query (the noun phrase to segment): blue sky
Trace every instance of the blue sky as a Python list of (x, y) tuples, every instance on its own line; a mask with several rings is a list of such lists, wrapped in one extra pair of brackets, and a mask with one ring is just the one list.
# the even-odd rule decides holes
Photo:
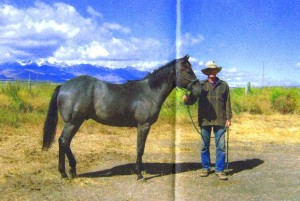
[(200, 79), (205, 79), (200, 70), (208, 60), (215, 60), (217, 64), (223, 67), (219, 77), (227, 81), (230, 86), (245, 86), (249, 81), (255, 86), (268, 85), (291, 86), (300, 86), (300, 0), (209, 0), (163, 0), (157, 1), (133, 0), (129, 1), (115, 0), (59, 0), (55, 1), (45, 0), (38, 1), (24, 0), (5, 0), (0, 2), (0, 62), (29, 60), (41, 63), (45, 62), (67, 64), (87, 63), (115, 68), (133, 66), (139, 69), (152, 70), (177, 57), (189, 54), (194, 69)]

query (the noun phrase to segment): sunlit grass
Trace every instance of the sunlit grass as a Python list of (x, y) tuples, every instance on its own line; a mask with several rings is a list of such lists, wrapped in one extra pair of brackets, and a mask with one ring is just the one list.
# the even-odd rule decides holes
[[(10, 83), (0, 83), (0, 107), (1, 111), (0, 124), (9, 124), (17, 127), (26, 122), (37, 123), (41, 123), (45, 117), (48, 107), (49, 101), (55, 87), (53, 84), (36, 84), (30, 85), (26, 83), (14, 82)], [(247, 95), (244, 88), (237, 88), (231, 89), (231, 94), (232, 106), (234, 114), (240, 114), (246, 112), (252, 114), (267, 114), (267, 115), (280, 113), (285, 114), (300, 114), (300, 88), (269, 87), (267, 88), (252, 88), (250, 92)], [(179, 118), (187, 114), (187, 108), (182, 103), (181, 98), (185, 92), (181, 90), (173, 90), (163, 105), (160, 112), (160, 117), (172, 124), (175, 124), (175, 118)], [(190, 106), (191, 113), (196, 114), (197, 112), (197, 104)]]
[(250, 92), (246, 94), (245, 89), (241, 88), (235, 88), (231, 90), (232, 107), (234, 112), (238, 114), (244, 112), (248, 112), (252, 114), (274, 114), (278, 113), (285, 114), (300, 114), (300, 89), (295, 87), (290, 88), (280, 87), (267, 87), (263, 88), (252, 88)]

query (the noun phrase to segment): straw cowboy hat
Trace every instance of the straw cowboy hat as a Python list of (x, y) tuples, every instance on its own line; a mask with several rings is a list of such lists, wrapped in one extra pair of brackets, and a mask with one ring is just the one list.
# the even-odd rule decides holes
[(201, 70), (203, 74), (208, 75), (209, 75), (209, 71), (212, 69), (216, 69), (218, 70), (217, 74), (218, 73), (221, 71), (222, 67), (216, 66), (218, 65), (214, 62), (216, 61), (208, 61), (206, 64), (206, 68)]

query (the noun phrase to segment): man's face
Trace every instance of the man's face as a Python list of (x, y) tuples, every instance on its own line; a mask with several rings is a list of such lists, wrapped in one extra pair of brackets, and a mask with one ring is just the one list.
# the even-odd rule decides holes
[(218, 70), (216, 69), (210, 69), (208, 72), (208, 77), (211, 78), (215, 78), (218, 72)]

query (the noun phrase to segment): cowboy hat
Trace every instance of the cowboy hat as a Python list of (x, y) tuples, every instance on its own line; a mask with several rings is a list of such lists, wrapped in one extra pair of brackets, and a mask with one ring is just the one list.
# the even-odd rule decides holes
[(209, 75), (209, 71), (212, 69), (216, 69), (218, 70), (217, 74), (218, 73), (221, 71), (222, 67), (216, 66), (218, 65), (214, 62), (216, 61), (208, 61), (206, 64), (206, 68), (201, 70), (203, 74), (208, 75)]

